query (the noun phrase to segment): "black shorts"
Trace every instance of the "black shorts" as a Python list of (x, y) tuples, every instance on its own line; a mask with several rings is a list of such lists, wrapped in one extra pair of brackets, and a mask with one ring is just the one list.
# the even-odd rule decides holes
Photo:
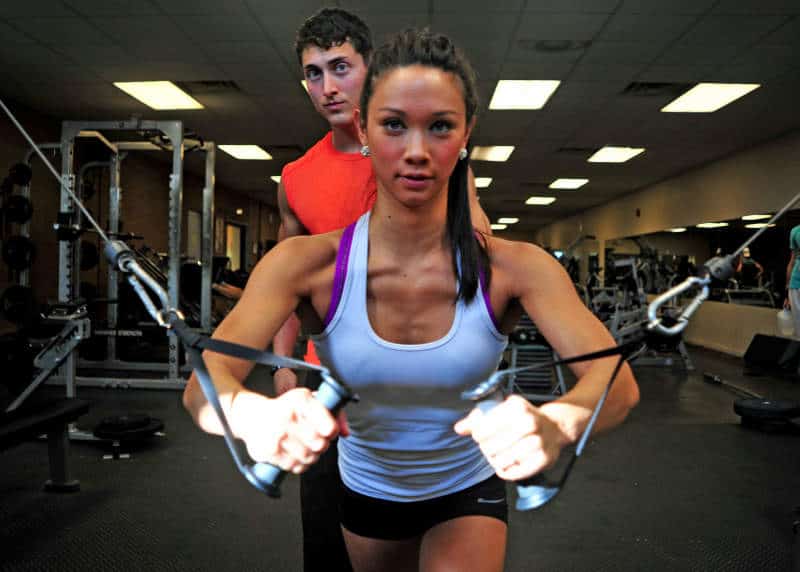
[(359, 494), (341, 484), (340, 509), (340, 516), (343, 527), (353, 533), (364, 537), (388, 540), (399, 540), (418, 537), (434, 526), (457, 517), (477, 515), (495, 518), (508, 523), (505, 481), (494, 475), (488, 479), (461, 491), (433, 499), (414, 502), (397, 502), (374, 498)]

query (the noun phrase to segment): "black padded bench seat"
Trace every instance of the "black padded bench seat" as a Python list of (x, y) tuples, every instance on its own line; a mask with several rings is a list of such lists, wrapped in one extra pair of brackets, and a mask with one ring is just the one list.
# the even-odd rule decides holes
[(50, 478), (45, 484), (45, 490), (56, 492), (73, 492), (79, 490), (79, 481), (69, 479), (68, 462), (68, 452), (69, 446), (68, 425), (87, 412), (89, 408), (88, 401), (63, 398), (27, 404), (14, 412), (0, 414), (0, 451), (16, 446), (26, 440), (35, 438), (47, 433), (50, 471)]

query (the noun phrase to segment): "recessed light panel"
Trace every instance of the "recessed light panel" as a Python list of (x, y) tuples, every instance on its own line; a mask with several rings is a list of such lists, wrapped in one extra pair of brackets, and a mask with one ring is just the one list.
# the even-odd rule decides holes
[(554, 189), (567, 189), (572, 190), (577, 189), (583, 186), (590, 181), (587, 179), (582, 179), (562, 178), (554, 181), (549, 185), (549, 188)]
[(472, 160), (481, 161), (503, 162), (508, 160), (515, 148), (514, 146), (485, 146), (487, 147), (475, 146), (470, 156)]
[(242, 160), (270, 160), (273, 158), (263, 149), (256, 145), (219, 145), (219, 149), (236, 158)]
[(561, 81), (553, 80), (500, 80), (497, 84), (489, 105), (489, 110), (530, 110), (541, 109), (559, 86)]
[(174, 83), (167, 81), (148, 81), (144, 82), (114, 82), (115, 86), (155, 110), (169, 110), (202, 109), (204, 106), (174, 84)]
[(588, 162), (597, 163), (623, 163), (644, 152), (644, 148), (605, 146), (592, 155), (588, 160)]
[(716, 111), (760, 87), (760, 84), (736, 84), (714, 83), (698, 83), (698, 84), (660, 110), (664, 112), (707, 113)]
[(696, 224), (697, 228), (709, 229), (727, 227), (729, 223), (723, 222), (705, 222), (697, 225)]
[(530, 205), (548, 205), (553, 203), (556, 199), (555, 197), (539, 196), (530, 196), (525, 202), (525, 204)]

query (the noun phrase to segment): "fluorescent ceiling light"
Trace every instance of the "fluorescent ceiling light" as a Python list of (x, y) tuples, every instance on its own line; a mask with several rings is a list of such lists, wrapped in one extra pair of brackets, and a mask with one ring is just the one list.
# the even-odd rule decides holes
[(281, 176), (271, 176), (270, 179), (276, 183), (280, 183), (281, 179)]
[(741, 217), (741, 220), (746, 221), (760, 220), (764, 219), (768, 219), (772, 217), (772, 215), (766, 214), (754, 214), (752, 215), (746, 215)]
[(500, 162), (507, 161), (515, 148), (514, 146), (485, 146), (487, 147), (475, 146), (471, 154), (471, 160)]
[(475, 182), (476, 188), (488, 188), (490, 185), (493, 179), (490, 177), (475, 177)]
[(504, 218), (500, 218), (498, 219), (498, 223), (503, 224), (514, 224), (519, 222), (519, 218), (511, 217), (506, 217)]
[(507, 225), (503, 224), (491, 224), (490, 227), (493, 230), (503, 230), (507, 228)]
[(611, 146), (605, 146), (592, 155), (588, 160), (588, 162), (597, 163), (623, 163), (644, 152), (644, 148), (621, 147)]
[(145, 82), (114, 82), (115, 86), (153, 109), (159, 110), (202, 109), (204, 106), (170, 81), (147, 81)]
[(773, 223), (774, 224), (764, 223), (753, 223), (745, 225), (745, 228), (752, 229), (758, 229), (762, 228), (767, 227), (771, 228), (777, 226)]
[(577, 189), (588, 183), (590, 181), (587, 179), (576, 179), (562, 178), (554, 181), (549, 185), (549, 188), (554, 189)]
[(696, 224), (697, 228), (701, 228), (710, 229), (716, 228), (727, 227), (729, 223), (723, 222), (705, 222), (697, 225)]
[(698, 84), (660, 110), (664, 112), (678, 112), (701, 113), (714, 112), (756, 89), (760, 87), (760, 84), (736, 84), (714, 83), (698, 83)]
[(681, 227), (675, 227), (677, 228), (672, 228), (667, 231), (674, 233), (679, 233), (686, 232), (687, 230), (687, 228)]
[(553, 203), (556, 199), (555, 197), (537, 196), (532, 196), (526, 200), (524, 204), (531, 205), (548, 205)]
[(489, 110), (522, 110), (541, 109), (559, 86), (561, 81), (553, 80), (500, 80), (497, 84), (489, 105)]
[(271, 160), (272, 156), (259, 146), (255, 145), (219, 145), (219, 149), (236, 158), (236, 159), (247, 160)]

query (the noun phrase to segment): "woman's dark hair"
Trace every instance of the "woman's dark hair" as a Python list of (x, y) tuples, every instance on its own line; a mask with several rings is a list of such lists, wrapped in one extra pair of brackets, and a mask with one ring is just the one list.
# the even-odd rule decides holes
[[(468, 60), (446, 35), (432, 33), (428, 30), (417, 30), (409, 29), (399, 33), (374, 52), (368, 68), (360, 102), (362, 126), (366, 126), (368, 105), (377, 82), (382, 75), (396, 68), (417, 65), (432, 67), (454, 74), (461, 82), (466, 112), (466, 125), (470, 124), (477, 111), (478, 99), (475, 74)], [(476, 238), (472, 225), (468, 194), (468, 158), (458, 161), (450, 177), (448, 186), (447, 233), (451, 246), (454, 269), (459, 285), (457, 297), (469, 302), (476, 294), (481, 271), (485, 273), (485, 284), (488, 289), (491, 272), (484, 241)], [(457, 262), (460, 258), (461, 269), (459, 273)]]
[(295, 40), (295, 49), (299, 60), (302, 64), (302, 51), (309, 46), (314, 46), (327, 50), (334, 46), (339, 46), (346, 42), (350, 42), (356, 52), (360, 54), (366, 63), (369, 61), (373, 46), (370, 31), (366, 24), (356, 15), (338, 8), (323, 8), (307, 19), (297, 32)]

